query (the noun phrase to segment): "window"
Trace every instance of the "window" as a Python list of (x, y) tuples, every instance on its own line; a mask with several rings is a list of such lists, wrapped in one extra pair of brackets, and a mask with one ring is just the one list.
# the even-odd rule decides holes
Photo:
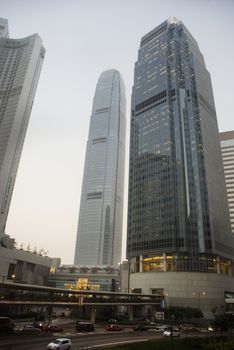
[(88, 201), (90, 199), (95, 199), (102, 198), (102, 192), (92, 192), (94, 193), (89, 193), (88, 192), (87, 197)]
[(151, 290), (152, 294), (157, 295), (163, 295), (164, 293), (164, 288), (152, 288)]
[(100, 138), (96, 138), (92, 140), (92, 144), (101, 143), (107, 142), (106, 141), (107, 138), (105, 137), (98, 137)]
[(99, 109), (95, 111), (96, 116), (97, 114), (101, 114), (104, 113), (109, 112), (109, 108), (108, 107), (104, 107), (104, 108)]
[(142, 293), (142, 289), (140, 288), (132, 288), (132, 293), (142, 294), (140, 293)]

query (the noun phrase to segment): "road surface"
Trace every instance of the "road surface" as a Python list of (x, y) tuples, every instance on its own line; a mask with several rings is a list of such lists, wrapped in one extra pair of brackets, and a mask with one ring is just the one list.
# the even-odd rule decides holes
[(104, 332), (92, 333), (80, 333), (76, 334), (67, 332), (67, 333), (48, 335), (43, 334), (37, 335), (23, 336), (1, 337), (0, 340), (0, 350), (27, 350), (31, 349), (36, 350), (46, 349), (47, 344), (54, 339), (61, 337), (66, 337), (71, 339), (72, 343), (72, 350), (102, 349), (106, 346), (124, 344), (138, 342), (143, 342), (163, 336), (151, 331), (136, 332), (130, 331), (114, 332), (110, 332), (102, 331)]

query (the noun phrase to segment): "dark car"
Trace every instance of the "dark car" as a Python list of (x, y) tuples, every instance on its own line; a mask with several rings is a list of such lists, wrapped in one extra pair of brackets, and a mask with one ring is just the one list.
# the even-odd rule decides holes
[(76, 324), (75, 328), (77, 332), (94, 332), (95, 330), (94, 324), (90, 322), (77, 321)]
[(53, 332), (63, 332), (63, 328), (59, 325), (53, 324), (49, 324), (45, 329), (46, 331)]
[(41, 321), (37, 321), (35, 320), (32, 325), (36, 328), (38, 328), (42, 330), (45, 330), (46, 326), (46, 324), (45, 323)]
[(142, 324), (139, 324), (137, 325), (133, 328), (135, 332), (136, 331), (145, 331), (149, 329), (146, 325)]
[(41, 331), (41, 329), (37, 328), (30, 324), (25, 325), (24, 327), (20, 328), (20, 333), (23, 334), (39, 334)]
[(108, 325), (104, 328), (108, 331), (122, 331), (123, 329), (121, 327), (116, 324), (110, 324)]

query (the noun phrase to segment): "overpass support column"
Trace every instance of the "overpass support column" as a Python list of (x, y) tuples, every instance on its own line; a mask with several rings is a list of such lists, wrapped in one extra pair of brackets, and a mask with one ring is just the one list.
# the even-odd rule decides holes
[(96, 316), (96, 309), (92, 307), (91, 310), (91, 323), (95, 324)]
[(221, 273), (220, 268), (220, 258), (221, 257), (217, 256), (216, 263), (217, 274), (220, 274)]
[(167, 270), (167, 266), (166, 255), (167, 254), (163, 253), (163, 271), (166, 272)]
[(133, 319), (133, 305), (128, 305), (128, 309), (129, 321), (132, 321)]
[(50, 323), (52, 319), (52, 317), (53, 306), (52, 305), (48, 305), (46, 308), (45, 313), (46, 311), (46, 317), (49, 321)]
[(49, 305), (45, 306), (41, 306), (40, 309), (40, 316), (42, 316), (47, 320), (48, 320), (50, 323), (52, 319), (52, 315), (53, 307), (52, 305)]
[(139, 272), (143, 272), (143, 257), (144, 256), (140, 255), (140, 261)]

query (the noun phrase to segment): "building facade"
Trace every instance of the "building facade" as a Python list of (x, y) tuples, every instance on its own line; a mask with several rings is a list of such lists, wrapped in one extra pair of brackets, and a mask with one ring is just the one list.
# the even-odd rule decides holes
[(119, 270), (117, 267), (109, 266), (102, 267), (96, 266), (83, 266), (63, 265), (58, 267), (50, 273), (49, 285), (58, 288), (62, 288), (80, 290), (103, 291), (113, 292), (118, 291), (119, 285)]
[(123, 210), (124, 180), (125, 150), (125, 103), (125, 91), (123, 81), (118, 71), (113, 69), (103, 72), (98, 81), (94, 98), (87, 145), (81, 197), (79, 219), (74, 264), (79, 265), (117, 265), (121, 259), (121, 253)]
[(25, 136), (38, 81), (45, 52), (40, 37), (36, 34), (30, 36), (22, 39), (12, 39), (8, 38), (8, 27), (7, 20), (0, 19), (0, 185), (0, 239), (4, 236), (5, 228), (12, 194)]
[(221, 132), (220, 135), (221, 148), (222, 152), (223, 161), (225, 178), (229, 208), (230, 217), (232, 233), (234, 237), (234, 131), (229, 131), (225, 132)]
[[(132, 93), (130, 151), (128, 226), (127, 239), (127, 256), (130, 262), (130, 288), (141, 288), (144, 293), (152, 292), (157, 289), (164, 290), (170, 297), (171, 302), (178, 305), (184, 304), (191, 305), (194, 293), (201, 293), (203, 287), (202, 279), (206, 279), (208, 284), (215, 274), (224, 275), (218, 301), (221, 303), (224, 288), (233, 288), (233, 281), (232, 277), (234, 244), (231, 232), (218, 128), (210, 75), (206, 68), (203, 57), (196, 42), (182, 22), (171, 17), (142, 38), (134, 73), (134, 84)], [(194, 277), (192, 284), (185, 281), (186, 276)], [(215, 296), (214, 304), (218, 303)]]
[(51, 258), (47, 256), (43, 256), (35, 252), (26, 251), (21, 249), (10, 248), (0, 247), (0, 282), (29, 284), (34, 285), (48, 285), (49, 275), (61, 264), (61, 259), (57, 258)]

